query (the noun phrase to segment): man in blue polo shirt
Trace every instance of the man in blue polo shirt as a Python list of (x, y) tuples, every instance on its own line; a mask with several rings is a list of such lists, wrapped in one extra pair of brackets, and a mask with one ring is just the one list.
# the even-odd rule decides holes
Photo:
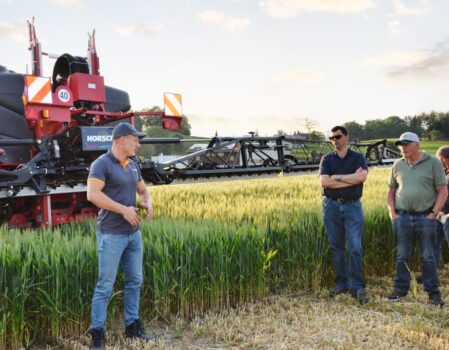
[[(337, 125), (332, 130), (329, 138), (335, 151), (322, 158), (320, 165), (320, 182), (323, 189), (323, 216), (325, 228), (331, 250), (336, 276), (336, 288), (328, 293), (332, 297), (348, 292), (362, 304), (368, 303), (369, 299), (363, 278), (363, 254), (361, 242), (364, 225), (363, 209), (360, 200), (363, 189), (363, 184), (367, 178), (367, 164), (363, 155), (349, 149), (349, 138), (346, 128)], [(346, 263), (345, 244), (346, 239), (348, 243), (348, 263)]]
[(150, 195), (141, 176), (140, 169), (136, 163), (127, 157), (135, 156), (137, 150), (140, 146), (139, 141), (145, 134), (138, 132), (130, 123), (120, 123), (113, 130), (113, 144), (111, 149), (92, 163), (87, 181), (87, 198), (100, 209), (97, 222), (97, 241), (99, 274), (92, 302), (91, 320), (91, 330), (93, 349), (104, 349), (104, 332), (107, 313), (107, 307), (116, 279), (118, 268), (120, 264), (125, 275), (124, 297), (125, 333), (126, 338), (135, 338), (147, 341), (152, 339), (145, 332), (142, 324), (139, 319), (140, 288), (143, 280), (142, 262), (143, 258), (143, 250), (141, 233), (139, 228), (140, 218), (136, 206), (136, 192), (140, 195), (140, 205), (147, 211), (147, 218), (152, 219), (152, 205)]

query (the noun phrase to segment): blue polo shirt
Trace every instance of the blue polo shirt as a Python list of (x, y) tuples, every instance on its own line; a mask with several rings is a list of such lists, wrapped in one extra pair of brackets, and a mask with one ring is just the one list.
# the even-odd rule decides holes
[[(102, 191), (106, 195), (113, 200), (125, 206), (136, 206), (136, 197), (137, 185), (142, 179), (140, 169), (136, 163), (130, 159), (120, 162), (109, 149), (107, 153), (102, 155), (93, 162), (89, 172), (88, 181), (98, 181), (104, 184)], [(103, 233), (114, 234), (131, 234), (140, 228), (137, 226), (133, 226), (127, 221), (120, 214), (100, 208), (97, 221), (97, 230)]]
[[(319, 171), (320, 175), (328, 175), (330, 176), (338, 174), (338, 175), (353, 174), (360, 167), (366, 170), (368, 169), (366, 160), (363, 154), (353, 151), (349, 149), (347, 153), (343, 159), (339, 157), (335, 151), (324, 156), (320, 163)], [(363, 188), (363, 184), (361, 184), (343, 188), (335, 189), (323, 188), (323, 195), (329, 198), (336, 199), (340, 198), (347, 199), (358, 199), (362, 196)]]

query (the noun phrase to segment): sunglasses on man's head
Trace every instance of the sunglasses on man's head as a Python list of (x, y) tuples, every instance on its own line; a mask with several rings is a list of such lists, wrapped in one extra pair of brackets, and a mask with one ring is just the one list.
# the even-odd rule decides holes
[(330, 135), (329, 140), (333, 141), (334, 140), (339, 140), (343, 135), (341, 134), (337, 134), (339, 135), (331, 136)]

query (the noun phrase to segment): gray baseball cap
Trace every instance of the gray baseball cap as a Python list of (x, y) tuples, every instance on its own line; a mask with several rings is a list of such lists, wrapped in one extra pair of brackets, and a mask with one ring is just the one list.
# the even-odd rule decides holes
[(114, 127), (112, 134), (113, 139), (115, 139), (123, 136), (132, 135), (142, 138), (146, 135), (145, 134), (136, 130), (134, 126), (128, 123), (120, 123)]
[(413, 143), (411, 142), (415, 142), (419, 143), (419, 137), (414, 133), (410, 132), (406, 132), (402, 134), (401, 133), (399, 140), (395, 142), (396, 147), (398, 145), (404, 144), (402, 145)]

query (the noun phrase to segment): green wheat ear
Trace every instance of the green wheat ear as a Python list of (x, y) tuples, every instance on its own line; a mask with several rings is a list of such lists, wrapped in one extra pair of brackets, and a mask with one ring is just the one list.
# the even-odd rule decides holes
[(139, 215), (141, 218), (145, 218), (147, 216), (147, 212), (143, 207), (139, 207), (138, 209), (139, 213)]

